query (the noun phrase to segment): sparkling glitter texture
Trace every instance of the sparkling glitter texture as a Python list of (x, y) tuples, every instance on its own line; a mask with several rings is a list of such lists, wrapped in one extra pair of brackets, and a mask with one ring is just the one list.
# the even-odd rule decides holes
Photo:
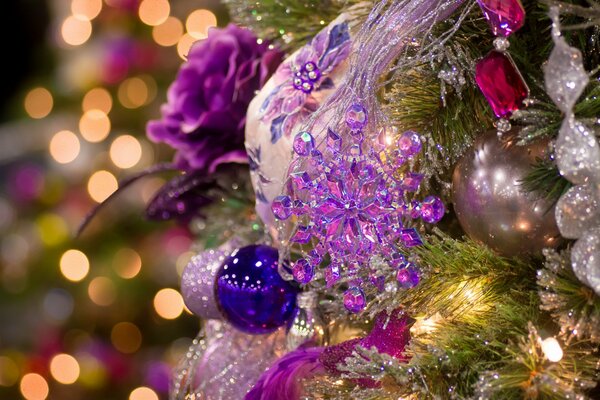
[(285, 333), (281, 330), (265, 335), (250, 335), (242, 332), (223, 322), (215, 320), (209, 320), (180, 362), (174, 373), (169, 396), (170, 400), (185, 400), (196, 399), (219, 400), (242, 399), (256, 382), (264, 371), (276, 360), (285, 353)]
[(181, 292), (187, 307), (196, 315), (204, 319), (221, 319), (214, 295), (214, 285), (216, 273), (227, 255), (226, 251), (211, 249), (194, 256), (183, 271), (181, 282)]
[(570, 189), (558, 201), (555, 213), (557, 224), (562, 235), (572, 239), (579, 239), (573, 246), (571, 254), (572, 267), (579, 280), (593, 289), (596, 293), (600, 295), (600, 230), (598, 226), (600, 219), (598, 208), (600, 201), (600, 148), (595, 133), (585, 124), (576, 119), (573, 108), (577, 100), (589, 82), (589, 77), (583, 66), (582, 53), (577, 49), (570, 46), (561, 35), (559, 19), (559, 8), (555, 6), (550, 8), (550, 16), (552, 20), (552, 35), (555, 46), (544, 68), (546, 92), (565, 115), (555, 146), (556, 163), (561, 174), (575, 186)]
[[(341, 130), (328, 128), (323, 153), (315, 148), (315, 140), (311, 133), (304, 131), (297, 134), (294, 140), (294, 150), (300, 161), (307, 161), (305, 169), (293, 171), (290, 175), (287, 194), (277, 198), (272, 208), (277, 218), (284, 220), (293, 215), (298, 216), (299, 224), (290, 241), (299, 244), (318, 243), (322, 254), (314, 253), (312, 257), (302, 258), (295, 262), (292, 270), (295, 280), (303, 284), (310, 282), (314, 275), (314, 269), (321, 265), (324, 252), (330, 256), (331, 263), (324, 273), (329, 286), (338, 280), (340, 268), (351, 276), (357, 274), (359, 268), (368, 268), (370, 257), (374, 254), (381, 254), (389, 257), (398, 250), (399, 244), (409, 247), (420, 245), (422, 241), (416, 230), (403, 227), (402, 218), (423, 218), (426, 222), (435, 223), (443, 217), (445, 210), (443, 203), (437, 197), (429, 196), (424, 203), (405, 201), (405, 193), (418, 190), (422, 175), (411, 172), (398, 176), (395, 171), (421, 150), (420, 136), (411, 130), (400, 136), (394, 156), (387, 156), (379, 143), (368, 145), (364, 138), (364, 130), (368, 122), (368, 111), (360, 104), (352, 104), (347, 110)], [(349, 311), (358, 312), (366, 305), (364, 293), (360, 290), (361, 280), (356, 276), (344, 297), (344, 304)]]

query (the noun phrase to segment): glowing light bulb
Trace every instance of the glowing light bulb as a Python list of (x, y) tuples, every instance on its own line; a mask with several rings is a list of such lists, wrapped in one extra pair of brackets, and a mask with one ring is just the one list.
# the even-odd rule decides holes
[(552, 362), (556, 362), (560, 361), (563, 357), (563, 351), (558, 341), (553, 337), (548, 337), (541, 342), (541, 347), (544, 354), (548, 360)]

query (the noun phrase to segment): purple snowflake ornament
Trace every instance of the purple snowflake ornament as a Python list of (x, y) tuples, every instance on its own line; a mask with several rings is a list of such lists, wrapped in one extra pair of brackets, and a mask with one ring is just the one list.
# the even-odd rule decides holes
[[(274, 214), (281, 220), (288, 219), (292, 214), (298, 218), (298, 224), (289, 242), (305, 245), (312, 244), (315, 250), (303, 251), (305, 257), (297, 261), (293, 268), (293, 275), (298, 282), (306, 284), (314, 277), (315, 268), (319, 268), (326, 253), (330, 261), (325, 267), (324, 275), (328, 288), (340, 281), (342, 272), (354, 282), (344, 295), (344, 303), (349, 312), (358, 312), (366, 306), (366, 298), (361, 286), (370, 284), (381, 290), (385, 284), (380, 275), (370, 270), (370, 260), (374, 254), (380, 255), (403, 274), (410, 272), (406, 279), (410, 282), (418, 281), (418, 274), (414, 277), (415, 267), (408, 268), (408, 263), (401, 253), (401, 247), (409, 248), (423, 243), (416, 229), (404, 227), (403, 218), (423, 218), (422, 204), (418, 201), (406, 201), (406, 193), (417, 191), (423, 175), (408, 171), (401, 176), (397, 174), (397, 158), (375, 150), (381, 148), (381, 137), (373, 138), (373, 143), (365, 139), (364, 134), (368, 119), (368, 111), (360, 104), (351, 104), (339, 126), (326, 128), (322, 133), (324, 141), (310, 132), (302, 131), (294, 138), (294, 150), (298, 157), (291, 168), (286, 195), (277, 198), (272, 207)], [(401, 144), (398, 156), (407, 158), (414, 155), (421, 149), (421, 139), (414, 131), (404, 132), (400, 140)], [(434, 198), (427, 198), (425, 220), (429, 222), (439, 217), (440, 205)]]

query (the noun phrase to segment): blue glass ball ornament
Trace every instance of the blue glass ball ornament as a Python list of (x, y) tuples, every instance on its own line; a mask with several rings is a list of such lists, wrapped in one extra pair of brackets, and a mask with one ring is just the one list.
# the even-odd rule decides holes
[(215, 295), (219, 309), (227, 321), (241, 331), (252, 334), (262, 334), (271, 332), (282, 326), (292, 318), (296, 304), (296, 296), (299, 290), (294, 286), (281, 278), (278, 272), (278, 253), (277, 249), (264, 245), (251, 245), (236, 250), (226, 258), (216, 274), (215, 289)]

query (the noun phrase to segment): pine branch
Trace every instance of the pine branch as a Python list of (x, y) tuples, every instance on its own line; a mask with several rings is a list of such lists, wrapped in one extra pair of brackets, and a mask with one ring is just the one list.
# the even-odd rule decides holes
[(581, 283), (574, 274), (571, 266), (570, 251), (564, 251), (560, 253), (553, 250), (547, 249), (544, 253), (546, 257), (544, 268), (538, 271), (539, 295), (541, 299), (541, 309), (550, 312), (554, 319), (561, 328), (561, 333), (566, 336), (569, 342), (572, 338), (587, 339), (596, 343), (600, 343), (600, 297), (591, 289)]
[(523, 190), (535, 194), (540, 198), (548, 201), (554, 203), (571, 187), (571, 183), (562, 176), (553, 162), (546, 159), (537, 158), (535, 164), (532, 165), (532, 169), (524, 179), (519, 182)]
[(355, 18), (359, 18), (368, 14), (372, 5), (372, 1), (350, 0), (308, 0), (304, 1), (284, 0), (263, 0), (255, 2), (251, 2), (244, 0), (224, 0), (225, 5), (227, 6), (234, 21), (239, 24), (250, 28), (261, 38), (276, 41), (282, 49), (293, 51), (303, 45), (320, 30), (344, 11), (350, 11)]

